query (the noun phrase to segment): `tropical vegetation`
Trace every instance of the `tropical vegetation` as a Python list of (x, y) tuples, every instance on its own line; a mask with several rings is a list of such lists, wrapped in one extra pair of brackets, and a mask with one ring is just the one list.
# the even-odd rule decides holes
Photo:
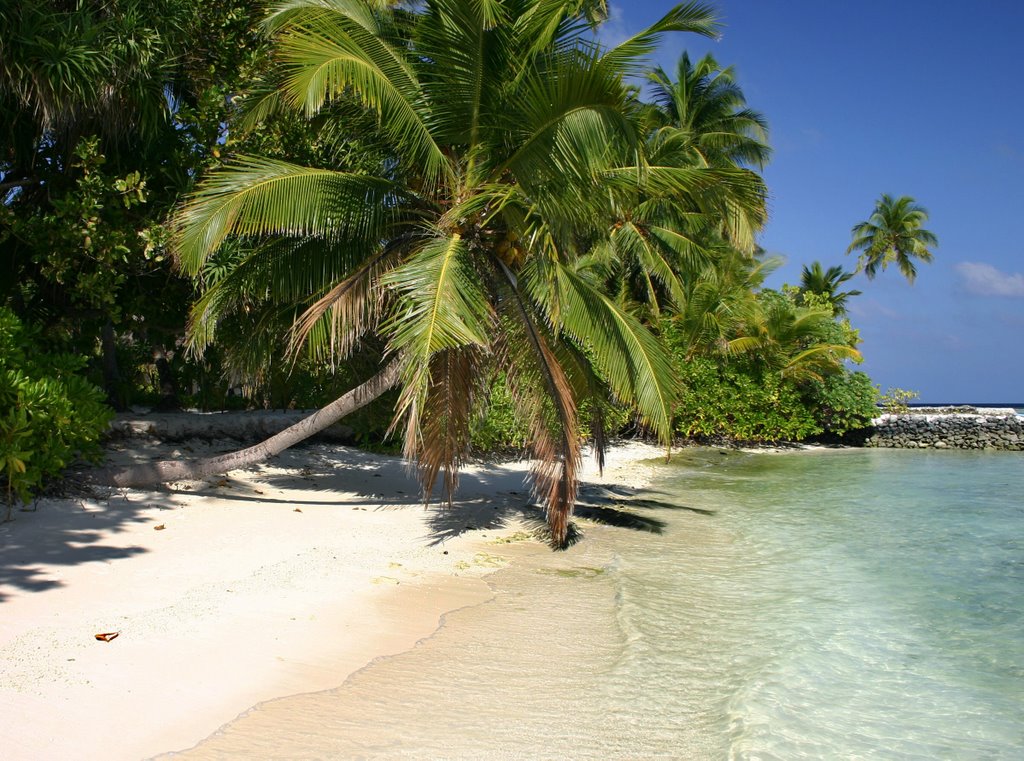
[[(8, 126), (0, 138), (0, 251), (15, 277), (0, 293), (12, 341), (53, 347), (54, 362), (11, 350), (4, 371), (53, 380), (53, 394), (75, 399), (68, 424), (76, 429), (50, 457), (37, 437), (54, 413), (36, 411), (8, 382), (4, 485), (25, 500), (76, 453), (90, 457), (105, 421), (91, 380), (111, 405), (318, 407), (304, 422), (250, 449), (197, 463), (164, 463), (105, 474), (113, 482), (127, 484), (208, 475), (273, 455), (346, 415), (357, 415), (360, 440), (397, 439), (419, 469), (425, 496), (455, 489), (459, 467), (474, 451), (513, 447), (531, 454), (537, 497), (547, 511), (553, 544), (565, 544), (585, 440), (601, 459), (606, 435), (628, 430), (659, 438), (774, 440), (841, 434), (865, 425), (874, 411), (875, 387), (847, 364), (859, 360), (857, 333), (846, 318), (848, 272), (813, 263), (797, 288), (765, 289), (764, 280), (776, 265), (755, 243), (766, 218), (767, 119), (747, 105), (733, 68), (683, 54), (672, 74), (646, 67), (646, 58), (666, 34), (716, 34), (714, 10), (695, 1), (675, 7), (649, 29), (615, 46), (602, 46), (596, 33), (608, 12), (602, 0), (435, 0), (403, 6), (376, 0), (286, 0), (264, 12), (240, 2), (97, 0), (43, 10), (25, 1), (0, 8), (0, 110)], [(883, 250), (869, 275), (909, 246), (902, 238)]]

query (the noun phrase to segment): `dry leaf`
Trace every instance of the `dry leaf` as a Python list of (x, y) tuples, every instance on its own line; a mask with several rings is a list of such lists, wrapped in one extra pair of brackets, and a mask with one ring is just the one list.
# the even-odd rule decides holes
[(297, 512), (301, 513), (303, 511), (299, 508), (294, 508), (293, 512)]
[(105, 642), (109, 642), (119, 636), (119, 632), (108, 632), (104, 633), (99, 633), (94, 635), (96, 640)]
[(160, 524), (155, 526), (154, 525), (154, 530), (160, 531), (165, 529), (166, 528), (165, 524)]

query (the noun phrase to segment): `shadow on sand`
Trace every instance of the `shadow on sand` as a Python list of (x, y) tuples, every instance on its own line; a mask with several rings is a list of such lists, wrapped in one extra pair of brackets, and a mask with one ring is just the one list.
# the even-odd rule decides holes
[[(152, 509), (174, 509), (176, 491), (170, 488), (157, 491), (121, 490), (88, 499), (46, 499), (35, 512), (15, 512), (15, 521), (0, 525), (0, 603), (15, 589), (35, 593), (60, 586), (60, 567), (122, 559), (146, 552), (141, 546), (111, 546), (109, 538), (133, 525), (153, 521)], [(228, 477), (208, 481), (187, 493), (228, 502), (334, 506), (344, 509), (385, 510), (425, 509), (418, 481), (401, 458), (372, 454), (348, 448), (314, 445), (292, 449), (248, 474), (245, 481)], [(461, 474), (457, 491), (450, 503), (437, 488), (430, 501), (425, 540), (434, 547), (469, 530), (502, 528), (516, 521), (544, 542), (547, 536), (544, 509), (533, 500), (523, 469), (495, 466)], [(651, 513), (662, 510), (685, 510), (709, 516), (714, 513), (661, 499), (662, 493), (619, 486), (582, 485), (574, 514), (580, 519), (636, 531), (660, 534), (668, 524)], [(570, 544), (581, 539), (580, 530), (573, 524), (570, 530)], [(310, 500), (311, 492), (322, 498)]]

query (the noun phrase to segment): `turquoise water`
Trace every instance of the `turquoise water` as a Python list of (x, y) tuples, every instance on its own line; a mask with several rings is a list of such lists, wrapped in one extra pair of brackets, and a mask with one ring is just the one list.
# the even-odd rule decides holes
[(268, 703), (198, 749), (196, 757), (237, 757), (274, 748), (279, 756), (300, 758), (819, 759), (827, 758), (1016, 759), (1024, 757), (1024, 460), (1022, 454), (857, 450), (755, 455), (690, 449), (664, 468), (642, 503), (624, 508), (661, 526), (661, 534), (590, 525), (584, 542), (563, 554), (525, 545), (508, 549), (517, 561), (489, 579), (496, 596), (490, 603), (449, 615), (438, 633), (408, 653), (374, 663), (334, 691)]
[[(752, 619), (743, 624), (747, 636), (731, 639), (735, 666), (722, 670), (728, 686), (719, 690), (728, 724), (727, 755), (744, 758), (822, 758), (878, 755), (901, 758), (1019, 758), (1024, 752), (1024, 489), (1024, 459), (1018, 455), (857, 451), (810, 455), (739, 457), (704, 467), (705, 476), (692, 478), (693, 461), (663, 485), (667, 492), (680, 495), (690, 488), (701, 503), (723, 505), (716, 517), (735, 539), (734, 558), (741, 557), (728, 574), (705, 579), (721, 591), (713, 615), (728, 618), (743, 610)], [(655, 610), (641, 611), (640, 606), (626, 617), (646, 630)], [(641, 574), (625, 582), (633, 594), (648, 587)], [(668, 590), (656, 606), (684, 601)]]

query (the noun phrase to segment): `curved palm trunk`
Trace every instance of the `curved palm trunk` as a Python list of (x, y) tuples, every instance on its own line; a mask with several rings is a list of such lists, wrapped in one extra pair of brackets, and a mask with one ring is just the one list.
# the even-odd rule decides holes
[(265, 460), (325, 429), (346, 415), (370, 403), (397, 383), (399, 376), (398, 361), (393, 361), (379, 373), (364, 383), (308, 417), (258, 444), (238, 451), (197, 461), (164, 461), (130, 466), (119, 470), (105, 469), (100, 471), (96, 481), (102, 484), (123, 487), (154, 485), (171, 481), (199, 479), (252, 465)]

